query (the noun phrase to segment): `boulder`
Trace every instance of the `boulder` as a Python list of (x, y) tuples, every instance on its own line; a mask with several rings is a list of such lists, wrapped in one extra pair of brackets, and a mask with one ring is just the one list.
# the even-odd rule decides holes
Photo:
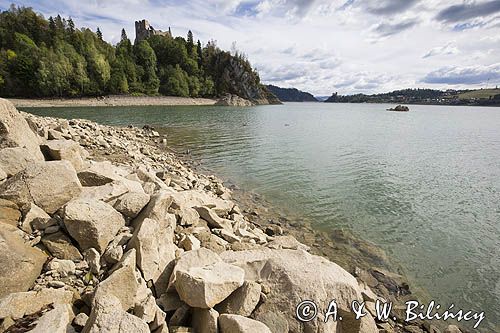
[(113, 268), (112, 272), (104, 281), (100, 282), (95, 293), (95, 298), (108, 297), (111, 295), (118, 299), (124, 311), (127, 311), (133, 308), (135, 304), (136, 296), (139, 286), (136, 276), (135, 270), (136, 262), (136, 254), (134, 248), (125, 254), (120, 262)]
[(200, 267), (192, 267), (186, 270), (178, 270), (176, 276), (175, 287), (181, 299), (186, 303), (192, 307), (203, 308), (211, 308), (225, 299), (235, 290), (243, 284), (245, 272), (241, 268), (221, 262), (211, 265)]
[(235, 291), (226, 299), (216, 307), (216, 308), (219, 313), (230, 314), (234, 314), (241, 315), (246, 317), (250, 316), (256, 307), (260, 299), (261, 293), (261, 286), (259, 283), (251, 281), (246, 281), (242, 286)]
[(185, 252), (177, 261), (170, 277), (169, 286), (169, 290), (174, 290), (174, 285), (178, 271), (183, 270), (185, 271), (192, 267), (202, 267), (206, 265), (211, 265), (222, 261), (220, 257), (215, 253), (208, 249), (202, 247), (202, 248), (195, 250)]
[(462, 333), (462, 331), (457, 327), (459, 326), (453, 325), (448, 325), (446, 329), (445, 328), (444, 333)]
[(60, 259), (76, 260), (80, 260), (83, 258), (81, 254), (77, 248), (73, 245), (70, 239), (67, 235), (62, 232), (57, 232), (52, 234), (42, 237), (41, 241), (50, 253), (53, 256)]
[(195, 209), (188, 207), (183, 207), (175, 213), (178, 217), (178, 220), (179, 224), (183, 226), (196, 225), (198, 222), (200, 217), (198, 213)]
[(193, 235), (185, 235), (185, 237), (179, 242), (180, 248), (181, 246), (184, 250), (188, 251), (200, 249), (201, 245), (200, 241)]
[(52, 271), (52, 270), (58, 273), (62, 277), (68, 277), (66, 276), (75, 274), (76, 267), (74, 262), (70, 260), (65, 260), (55, 258), (55, 259), (51, 260), (47, 265), (47, 269)]
[(101, 257), (99, 252), (94, 248), (88, 248), (90, 249), (86, 249), (83, 253), (83, 256), (88, 265), (90, 271), (94, 274), (99, 274), (101, 268), (100, 261)]
[(27, 211), (23, 220), (21, 224), (20, 228), (27, 233), (31, 233), (35, 230), (44, 230), (48, 226), (54, 225), (56, 222), (44, 211), (33, 203), (29, 204), (29, 210)]
[(159, 295), (163, 293), (167, 285), (175, 256), (175, 252), (177, 248), (174, 243), (174, 231), (176, 224), (176, 220), (175, 215), (168, 213), (168, 209), (172, 201), (166, 192), (161, 192), (156, 195), (152, 196), (149, 203), (132, 223), (135, 229), (133, 235), (128, 244), (128, 249), (135, 248), (137, 256), (137, 265), (142, 272), (146, 281), (152, 280)]
[(6, 172), (2, 169), (0, 167), (0, 182), (1, 182), (7, 178), (8, 176)]
[(7, 175), (7, 177), (11, 177), (18, 173), (22, 171), (31, 163), (35, 162), (36, 160), (33, 155), (28, 149), (20, 147), (14, 147), (12, 148), (5, 148), (0, 150), (0, 167)]
[[(255, 250), (234, 252), (230, 251), (225, 252), (220, 255), (225, 262), (242, 267), (245, 271), (245, 280), (260, 281), (271, 291), (266, 295), (266, 301), (258, 306), (253, 315), (257, 318), (264, 313), (284, 314), (289, 326), (289, 330), (293, 332), (337, 332), (335, 331), (374, 333), (378, 332), (372, 317), (367, 316), (363, 322), (356, 320), (351, 310), (351, 304), (353, 300), (363, 301), (362, 290), (357, 281), (353, 276), (336, 264), (322, 257), (316, 256), (301, 250), (280, 250), (263, 249)], [(304, 300), (313, 300), (318, 304), (329, 304), (334, 298), (337, 302), (339, 315), (343, 317), (343, 321), (337, 322), (330, 321), (324, 323), (324, 316), (320, 313), (316, 319), (306, 323), (300, 323), (295, 317), (296, 306)]]
[(218, 326), (218, 322), (219, 314), (216, 310), (212, 309), (206, 309), (194, 308), (192, 315), (192, 325), (195, 332), (200, 333), (219, 333)]
[(21, 217), (21, 213), (18, 208), (16, 204), (10, 201), (2, 199), (0, 199), (0, 223), (2, 223), (10, 225), (16, 227)]
[(67, 160), (73, 165), (76, 170), (81, 170), (84, 166), (84, 162), (81, 156), (80, 151), (80, 146), (77, 142), (70, 140), (49, 140), (44, 144), (40, 146), (42, 151), (48, 160)]
[(12, 293), (0, 299), (0, 321), (8, 317), (16, 320), (30, 314), (36, 313), (37, 312), (44, 307), (51, 304), (71, 304), (73, 300), (73, 292), (62, 289), (50, 289), (46, 288), (39, 291), (19, 292)]
[(108, 295), (105, 297), (96, 297), (93, 302), (91, 312), (86, 324), (81, 333), (150, 333), (149, 327), (146, 322), (135, 316), (124, 311), (120, 302), (119, 299), (112, 295)]
[(114, 208), (125, 216), (131, 218), (135, 218), (148, 203), (151, 197), (148, 194), (139, 192), (129, 192), (118, 198), (114, 206)]
[(44, 157), (39, 148), (39, 137), (32, 131), (24, 117), (19, 113), (11, 102), (5, 99), (0, 99), (0, 148), (13, 147), (22, 147), (28, 150), (36, 160), (44, 161)]
[(62, 333), (75, 332), (71, 324), (74, 317), (74, 313), (70, 305), (66, 304), (56, 304), (53, 309), (45, 313), (38, 319), (35, 327), (28, 332), (33, 333), (45, 333), (49, 332), (54, 333)]
[(220, 228), (230, 230), (232, 229), (230, 221), (221, 218), (211, 209), (207, 207), (203, 206), (195, 206), (197, 207), (193, 207), (198, 213), (201, 218), (207, 222), (210, 227), (215, 228)]
[(125, 225), (125, 221), (122, 215), (116, 211), (113, 207), (106, 203), (93, 199), (75, 199), (67, 204), (64, 208), (63, 220), (68, 232), (78, 243), (83, 250), (90, 248), (95, 248), (102, 254), (119, 230)]
[(269, 313), (258, 313), (255, 319), (265, 324), (271, 331), (273, 333), (289, 332), (289, 328), (287, 320), (284, 314), (268, 312)]
[(272, 249), (287, 249), (300, 250), (309, 251), (310, 247), (301, 243), (294, 238), (294, 237), (290, 235), (285, 235), (287, 236), (279, 236), (275, 237), (273, 241), (269, 242), (266, 246)]
[(219, 323), (220, 333), (271, 333), (271, 331), (264, 323), (248, 318), (238, 315), (227, 314), (223, 314), (219, 316)]
[(32, 248), (29, 244), (25, 243), (17, 228), (8, 224), (0, 223), (0, 298), (10, 293), (27, 291), (31, 288), (40, 274), (47, 257), (43, 252), (36, 248)]
[(14, 202), (20, 207), (26, 207), (32, 202), (49, 214), (53, 214), (66, 203), (74, 198), (79, 196), (81, 192), (81, 186), (73, 167), (68, 161), (53, 161), (49, 162), (38, 162), (28, 165), (26, 169), (9, 179), (0, 186), (0, 197)]
[(226, 215), (233, 209), (234, 203), (228, 200), (224, 200), (216, 196), (211, 193), (205, 191), (193, 190), (189, 190), (185, 191), (177, 192), (172, 194), (173, 201), (172, 207), (176, 209), (180, 209), (181, 207), (192, 208), (199, 206), (213, 207), (213, 209), (217, 214)]

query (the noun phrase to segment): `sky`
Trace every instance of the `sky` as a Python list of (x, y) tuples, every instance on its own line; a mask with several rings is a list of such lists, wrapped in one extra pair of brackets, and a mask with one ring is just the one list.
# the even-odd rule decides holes
[(134, 21), (146, 18), (155, 29), (167, 31), (170, 26), (175, 36), (186, 36), (188, 29), (203, 43), (214, 39), (219, 47), (228, 50), (236, 49), (245, 54), (260, 74), (262, 82), (283, 87), (293, 87), (310, 92), (317, 96), (328, 96), (335, 92), (342, 94), (385, 92), (405, 88), (430, 88), (439, 89), (490, 88), (500, 84), (500, 0), (247, 0), (66, 0), (8, 1), (0, 0), (0, 9), (5, 10), (12, 4), (33, 8), (47, 17), (51, 15), (71, 16), (77, 25), (95, 29), (99, 26), (105, 39), (114, 44), (119, 41), (121, 29), (125, 28), (130, 39), (135, 39)]

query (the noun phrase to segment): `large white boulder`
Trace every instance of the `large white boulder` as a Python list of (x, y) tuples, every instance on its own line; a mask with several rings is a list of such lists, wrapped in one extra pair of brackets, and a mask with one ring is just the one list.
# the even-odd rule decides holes
[(51, 161), (49, 162), (38, 162), (29, 164), (26, 169), (9, 179), (0, 186), (0, 197), (14, 202), (20, 207), (25, 207), (32, 202), (49, 214), (54, 213), (72, 199), (80, 195), (82, 188), (75, 171), (74, 167), (67, 161)]
[(29, 244), (25, 243), (19, 232), (21, 232), (16, 227), (0, 222), (0, 298), (10, 293), (26, 291), (33, 286), (34, 282), (40, 274), (47, 257), (43, 252), (36, 248), (31, 247)]
[(178, 270), (176, 276), (175, 287), (181, 299), (186, 303), (192, 307), (201, 308), (211, 308), (218, 304), (228, 297), (229, 295), (243, 284), (245, 272), (239, 267), (221, 262), (215, 264), (201, 267), (192, 267), (186, 270)]
[[(322, 332), (378, 333), (373, 317), (365, 316), (363, 321), (354, 319), (354, 315), (351, 309), (351, 302), (355, 300), (363, 302), (362, 290), (355, 277), (336, 264), (322, 257), (312, 255), (302, 250), (282, 250), (260, 249), (262, 250), (238, 251), (240, 252), (227, 251), (219, 255), (226, 262), (245, 269), (245, 280), (261, 281), (270, 291), (267, 295), (266, 301), (257, 307), (254, 314), (257, 319), (264, 313), (284, 314), (288, 324), (290, 332)], [(338, 307), (339, 315), (343, 317), (343, 321), (335, 322), (331, 319), (325, 324), (324, 317), (321, 313), (313, 320), (306, 323), (301, 323), (295, 318), (296, 306), (304, 300), (314, 300), (320, 308), (328, 307), (331, 300), (336, 300)]]
[(221, 333), (271, 333), (271, 331), (264, 323), (248, 318), (238, 315), (227, 314), (223, 314), (219, 316), (219, 328)]
[(28, 165), (36, 160), (33, 155), (28, 149), (21, 147), (14, 147), (12, 148), (5, 148), (0, 150), (0, 167), (7, 175), (7, 177), (10, 177), (25, 169)]
[(53, 309), (43, 314), (37, 321), (36, 325), (33, 329), (28, 332), (33, 333), (45, 333), (49, 332), (54, 333), (62, 333), (75, 332), (71, 324), (74, 317), (74, 313), (70, 305), (66, 304), (56, 304)]
[(106, 203), (93, 199), (75, 199), (67, 204), (64, 208), (63, 220), (68, 232), (78, 243), (82, 250), (90, 248), (95, 248), (102, 254), (119, 230), (125, 225), (125, 221), (122, 215), (116, 211), (113, 207)]
[(94, 298), (90, 315), (81, 333), (150, 333), (149, 327), (147, 323), (139, 318), (124, 311), (120, 302), (119, 299), (112, 295), (107, 295), (104, 297), (98, 297)]
[(73, 165), (76, 170), (81, 170), (84, 166), (84, 162), (80, 152), (81, 150), (80, 146), (77, 142), (70, 140), (48, 140), (45, 144), (41, 145), (41, 149), (48, 158), (52, 160), (67, 160)]
[(44, 157), (39, 148), (40, 138), (32, 131), (27, 122), (10, 101), (0, 98), (0, 148), (13, 147), (22, 147), (27, 149), (35, 159), (43, 161)]
[(168, 209), (171, 203), (171, 200), (167, 193), (161, 192), (156, 195), (152, 196), (149, 203), (132, 223), (135, 229), (133, 235), (128, 244), (128, 248), (135, 248), (137, 256), (137, 265), (142, 272), (145, 280), (153, 282), (157, 291), (158, 295), (162, 294), (167, 286), (175, 257), (175, 252), (177, 248), (174, 243), (174, 230), (176, 226), (176, 220), (175, 215), (168, 213)]

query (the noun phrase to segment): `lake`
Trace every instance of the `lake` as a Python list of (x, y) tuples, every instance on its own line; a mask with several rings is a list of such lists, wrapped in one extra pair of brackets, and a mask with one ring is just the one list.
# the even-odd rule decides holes
[(384, 110), (392, 105), (359, 104), (288, 103), (280, 106), (264, 106), (241, 108), (205, 106), (189, 107), (139, 107), (24, 109), (35, 114), (71, 118), (84, 118), (110, 125), (150, 125), (167, 128), (169, 144), (178, 149), (187, 150), (205, 166), (220, 176), (261, 195), (273, 204), (302, 215), (317, 228), (343, 228), (351, 230), (357, 235), (381, 246), (415, 285), (421, 286), (439, 303), (446, 307), (451, 303), (460, 308), (486, 312), (488, 323), (482, 327), (498, 330), (500, 309), (500, 108), (433, 106), (411, 106), (411, 112), (388, 112)]

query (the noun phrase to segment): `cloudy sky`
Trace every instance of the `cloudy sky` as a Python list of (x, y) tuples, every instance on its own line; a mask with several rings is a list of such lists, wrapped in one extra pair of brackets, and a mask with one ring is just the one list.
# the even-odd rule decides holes
[(260, 73), (262, 81), (285, 87), (294, 87), (311, 92), (316, 95), (329, 95), (336, 91), (343, 94), (383, 92), (406, 87), (457, 88), (475, 88), (500, 85), (500, 0), (257, 0), (66, 0), (6, 1), (0, 0), (0, 9), (7, 9), (11, 3), (32, 7), (46, 16), (53, 15), (71, 16), (77, 25), (92, 28), (100, 27), (106, 40), (115, 43), (119, 40), (121, 28), (125, 28), (130, 38), (135, 38), (134, 21), (145, 18), (157, 29), (166, 30), (171, 26), (173, 34), (185, 36), (189, 28), (204, 43), (212, 39), (221, 47), (229, 50), (235, 41), (238, 50), (245, 53)]

